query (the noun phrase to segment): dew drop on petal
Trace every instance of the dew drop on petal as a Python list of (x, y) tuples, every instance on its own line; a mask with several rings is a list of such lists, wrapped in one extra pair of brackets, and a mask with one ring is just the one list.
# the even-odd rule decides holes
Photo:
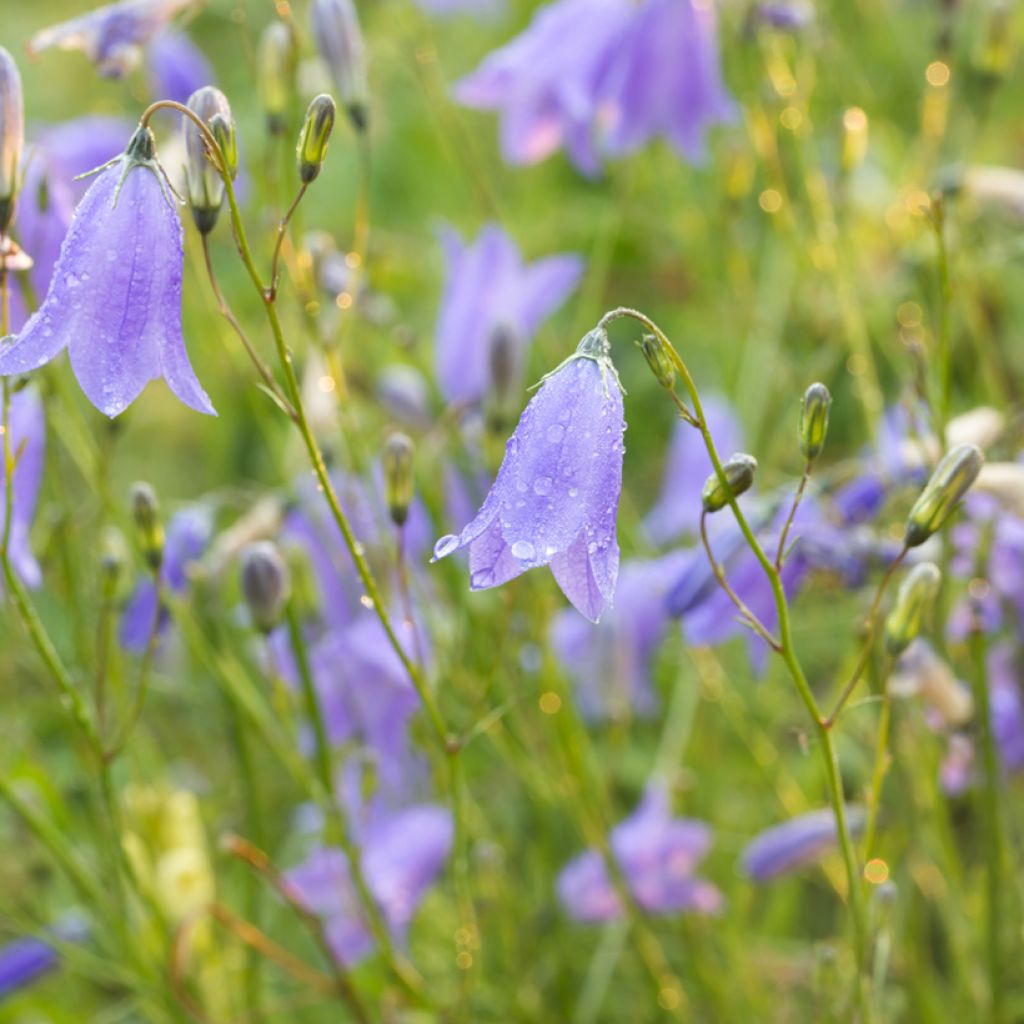
[(563, 438), (565, 431), (564, 427), (560, 424), (554, 424), (549, 427), (546, 433), (547, 440), (552, 443), (558, 443)]
[(452, 553), (458, 547), (459, 539), (457, 535), (445, 535), (438, 540), (434, 547), (434, 558), (437, 559), (443, 558)]
[(533, 544), (528, 541), (521, 541), (514, 542), (511, 546), (511, 554), (517, 559), (521, 561), (527, 561), (532, 560), (535, 556), (535, 549)]
[(578, 488), (574, 487), (570, 487), (568, 491), (568, 496), (571, 498), (576, 498), (578, 495)]
[(553, 486), (553, 482), (551, 478), (546, 476), (541, 476), (535, 480), (533, 487), (534, 493), (539, 496), (543, 496), (550, 493)]

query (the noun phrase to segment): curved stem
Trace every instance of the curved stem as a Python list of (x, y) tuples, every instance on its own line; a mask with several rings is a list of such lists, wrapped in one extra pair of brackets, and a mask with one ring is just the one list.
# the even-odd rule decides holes
[(275, 301), (277, 294), (279, 279), (279, 261), (281, 248), (286, 235), (288, 226), (298, 206), (305, 195), (309, 185), (303, 182), (290, 206), (280, 220), (271, 262), (269, 293), (267, 297), (269, 301)]
[(781, 571), (786, 552), (786, 541), (810, 478), (811, 472), (811, 463), (808, 462), (805, 467), (786, 520), (780, 535), (774, 564), (777, 573)]
[(754, 534), (729, 486), (718, 451), (709, 430), (696, 385), (686, 365), (664, 332), (645, 314), (627, 307), (620, 307), (605, 314), (597, 324), (602, 329), (615, 319), (631, 318), (646, 326), (655, 336), (672, 362), (691, 400), (694, 415), (716, 475), (723, 489), (734, 517), (748, 545), (762, 567), (772, 589), (779, 626), (780, 654), (810, 717), (820, 743), (831, 805), (836, 824), (838, 844), (842, 854), (847, 877), (856, 969), (856, 997), (863, 1024), (868, 1024), (872, 1015), (865, 984), (867, 967), (866, 914), (856, 857), (849, 828), (836, 748), (830, 728), (825, 724), (812, 691), (795, 652), (788, 605), (780, 574)]

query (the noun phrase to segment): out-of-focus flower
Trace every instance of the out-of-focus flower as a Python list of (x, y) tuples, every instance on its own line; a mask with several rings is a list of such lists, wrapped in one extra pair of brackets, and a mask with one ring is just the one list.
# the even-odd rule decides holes
[[(649, 786), (637, 810), (611, 832), (610, 845), (631, 893), (641, 908), (650, 913), (663, 914), (690, 912), (712, 914), (721, 910), (722, 894), (711, 884), (693, 873), (711, 845), (711, 832), (707, 825), (697, 820), (672, 817), (668, 793), (662, 785), (654, 783)], [(597, 850), (588, 850), (569, 863), (558, 876), (557, 887), (559, 899), (570, 916), (584, 922), (602, 922), (621, 917), (623, 910), (619, 897), (610, 879), (603, 859)]]
[[(755, 882), (767, 881), (792, 872), (817, 861), (822, 854), (837, 845), (836, 824), (831, 808), (802, 815), (763, 831), (745, 848), (741, 856), (743, 872)], [(855, 836), (863, 827), (866, 817), (861, 807), (847, 807), (846, 814), (849, 829)]]
[(290, 595), (290, 572), (276, 545), (268, 540), (260, 540), (247, 545), (241, 553), (240, 579), (241, 589), (254, 625), (263, 632), (269, 632), (280, 620)]
[(534, 164), (564, 146), (574, 164), (585, 174), (597, 174), (603, 157), (616, 157), (635, 151), (656, 137), (663, 137), (689, 160), (703, 156), (707, 128), (732, 116), (733, 106), (722, 81), (718, 58), (714, 6), (687, 0), (644, 0), (636, 5), (625, 0), (558, 0), (540, 10), (522, 34), (486, 58), (477, 70), (456, 84), (455, 95), (465, 106), (498, 110), (502, 115), (501, 140), (503, 156), (512, 164)]
[(121, 2), (100, 7), (86, 14), (45, 29), (33, 36), (27, 47), (33, 55), (54, 47), (64, 50), (81, 50), (95, 65), (102, 76), (118, 79), (137, 67), (141, 61), (144, 47), (179, 13), (196, 6), (199, 0), (121, 0)]
[(183, 104), (187, 103), (191, 95), (201, 88), (215, 84), (216, 78), (211, 65), (203, 53), (185, 32), (169, 28), (156, 35), (147, 51), (146, 67), (149, 78), (149, 89), (154, 100), (168, 99)]
[(505, 331), (511, 337), (521, 363), (525, 358), (525, 351), (541, 323), (557, 309), (575, 288), (583, 271), (582, 259), (572, 253), (553, 256), (526, 265), (512, 239), (496, 224), (487, 224), (473, 243), (467, 245), (451, 227), (443, 227), (439, 233), (446, 260), (446, 277), (437, 324), (435, 357), (437, 382), (444, 396), (451, 402), (477, 402), (488, 392), (490, 380), (490, 351), (496, 331)]
[(595, 626), (568, 609), (559, 613), (551, 625), (551, 643), (574, 683), (577, 701), (582, 714), (589, 719), (620, 718), (631, 714), (646, 718), (656, 711), (656, 700), (650, 681), (651, 662), (669, 621), (665, 600), (668, 589), (678, 578), (682, 565), (689, 556), (687, 552), (675, 552), (657, 560), (624, 562), (618, 581), (616, 606)]
[(17, 66), (9, 52), (0, 46), (0, 238), (5, 236), (14, 216), (16, 196), (21, 184), (22, 172), (22, 152), (24, 144), (24, 110), (21, 78)]
[[(168, 524), (162, 564), (160, 569), (161, 585), (171, 594), (181, 596), (187, 589), (189, 580), (188, 567), (203, 555), (212, 533), (212, 518), (209, 508), (196, 506), (181, 511), (174, 515)], [(141, 653), (145, 651), (156, 622), (158, 632), (162, 632), (168, 621), (167, 610), (157, 608), (157, 587), (150, 575), (139, 580), (123, 612), (120, 627), (120, 643), (124, 649), (133, 653)]]
[(368, 91), (365, 43), (354, 3), (350, 0), (313, 0), (310, 9), (311, 34), (317, 49), (335, 84), (341, 104), (358, 130), (365, 129), (368, 118)]
[[(11, 525), (9, 539), (9, 553), (12, 565), (19, 578), (28, 586), (35, 587), (41, 582), (41, 571), (30, 547), (30, 533), (44, 468), (46, 423), (42, 401), (34, 388), (27, 388), (13, 394), (9, 408), (10, 452), (19, 456), (10, 480), (13, 487)], [(6, 511), (5, 482), (0, 479), (0, 535), (4, 529)]]
[(268, 131), (272, 134), (281, 135), (287, 130), (289, 110), (294, 96), (297, 61), (297, 48), (292, 28), (283, 21), (274, 21), (267, 25), (260, 36), (258, 61), (259, 73), (258, 79), (260, 94)]
[(1017, 661), (1018, 653), (1011, 643), (1001, 643), (990, 649), (987, 659), (990, 693), (990, 712), (993, 735), (996, 742), (1001, 763), (1005, 771), (1015, 773), (1024, 769), (1024, 700), (1021, 693), (1020, 673)]
[(1024, 465), (1014, 462), (986, 462), (981, 468), (974, 486), (977, 493), (991, 495), (1006, 509), (1018, 517), (1024, 518)]
[[(357, 836), (362, 873), (395, 941), (403, 942), (421, 900), (440, 872), (451, 848), (453, 829), (448, 810), (424, 803), (396, 812), (376, 814)], [(305, 861), (285, 874), (291, 892), (308, 910), (323, 919), (330, 948), (339, 962), (351, 967), (370, 953), (374, 944), (353, 883), (347, 856), (337, 848), (321, 847), (314, 850)]]
[[(699, 431), (681, 420), (675, 426), (664, 470), (661, 495), (644, 520), (645, 529), (657, 543), (666, 543), (686, 534), (696, 534), (701, 510), (701, 490), (713, 468)], [(741, 428), (729, 404), (710, 396), (702, 401), (708, 427), (719, 451), (739, 451), (744, 448)]]
[[(16, 940), (0, 947), (0, 1000), (18, 991), (43, 976), (59, 968), (60, 964), (60, 954), (53, 942), (49, 942), (44, 938), (25, 938)], [(54, 938), (62, 942), (80, 942), (88, 935), (88, 929), (84, 921), (74, 918), (69, 918), (57, 925), (52, 932)]]
[(947, 662), (938, 656), (928, 642), (919, 638), (908, 647), (897, 663), (889, 681), (889, 691), (894, 697), (920, 697), (936, 715), (941, 726), (947, 728), (962, 726), (974, 716), (974, 702), (969, 687), (955, 677)]
[(430, 405), (428, 384), (424, 376), (417, 370), (411, 366), (396, 363), (385, 366), (375, 382), (375, 396), (389, 414), (410, 425), (424, 426), (430, 421)]
[(814, 22), (814, 9), (812, 5), (802, 0), (789, 0), (789, 2), (767, 2), (756, 4), (751, 13), (753, 20), (769, 27), (784, 31), (795, 32), (806, 28)]
[(182, 229), (155, 157), (155, 142), (148, 128), (138, 128), (125, 153), (101, 171), (78, 206), (60, 252), (44, 303), (16, 337), (0, 346), (0, 376), (29, 372), (47, 363), (67, 347), (77, 380), (92, 403), (111, 418), (119, 414), (135, 399), (150, 380), (163, 376), (178, 399), (200, 412), (215, 413), (190, 364), (181, 331), (181, 295), (183, 264)]
[(624, 421), (621, 389), (609, 356), (608, 337), (600, 328), (583, 337), (576, 354), (545, 378), (506, 444), (505, 454), (495, 482), (476, 517), (459, 534), (440, 538), (434, 548), (435, 561), (468, 547), (471, 590), (499, 586), (531, 568), (549, 565), (562, 591), (581, 614), (596, 622), (613, 601), (619, 558), (615, 519), (621, 487)]

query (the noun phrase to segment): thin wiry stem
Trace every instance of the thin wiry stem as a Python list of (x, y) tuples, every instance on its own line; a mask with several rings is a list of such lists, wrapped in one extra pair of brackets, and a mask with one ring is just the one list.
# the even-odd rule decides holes
[(306, 193), (308, 188), (308, 183), (302, 183), (292, 202), (280, 220), (271, 262), (269, 293), (266, 298), (270, 301), (274, 301), (277, 295), (279, 280), (279, 261), (281, 249), (290, 222), (295, 212)]
[(810, 478), (811, 472), (811, 463), (808, 462), (805, 467), (786, 520), (780, 535), (774, 564), (776, 572), (781, 572), (782, 567), (786, 552), (786, 541)]

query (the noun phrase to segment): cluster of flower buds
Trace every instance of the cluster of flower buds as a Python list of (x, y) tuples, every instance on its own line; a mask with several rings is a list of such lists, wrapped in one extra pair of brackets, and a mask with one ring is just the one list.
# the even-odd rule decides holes
[(722, 466), (723, 473), (728, 484), (728, 491), (723, 485), (717, 473), (711, 475), (704, 484), (701, 497), (703, 510), (706, 514), (712, 514), (719, 511), (729, 503), (730, 497), (735, 498), (743, 494), (752, 486), (757, 466), (757, 460), (750, 454), (738, 453), (731, 456)]
[[(213, 165), (207, 152), (208, 144), (198, 126), (189, 117), (183, 117), (186, 147), (186, 188), (194, 222), (201, 234), (208, 234), (215, 226), (224, 198), (224, 184), (219, 172)], [(217, 143), (225, 162), (225, 168), (233, 181), (238, 171), (238, 158), (236, 128), (227, 98), (216, 87), (206, 86), (192, 93), (187, 105), (206, 126)]]
[(241, 589), (253, 623), (261, 632), (268, 633), (279, 623), (291, 593), (291, 581), (289, 568), (276, 545), (267, 539), (248, 544), (241, 553), (241, 568), (240, 575)]
[(24, 142), (24, 116), (21, 78), (15, 62), (7, 50), (0, 46), (0, 238), (5, 236), (13, 221), (20, 180), (21, 159)]
[(914, 566), (900, 586), (894, 606), (885, 623), (885, 635), (887, 651), (894, 657), (902, 653), (920, 633), (924, 622), (933, 605), (941, 584), (941, 572), (933, 562), (923, 562)]
[(944, 525), (979, 474), (984, 461), (982, 451), (974, 444), (961, 444), (952, 449), (942, 458), (924, 489), (909, 513), (906, 525), (904, 541), (906, 548), (912, 548), (921, 545)]
[(155, 574), (159, 572), (163, 561), (164, 545), (164, 530), (157, 497), (152, 486), (144, 482), (137, 482), (131, 487), (130, 498), (131, 512), (135, 524), (139, 547), (148, 568)]

